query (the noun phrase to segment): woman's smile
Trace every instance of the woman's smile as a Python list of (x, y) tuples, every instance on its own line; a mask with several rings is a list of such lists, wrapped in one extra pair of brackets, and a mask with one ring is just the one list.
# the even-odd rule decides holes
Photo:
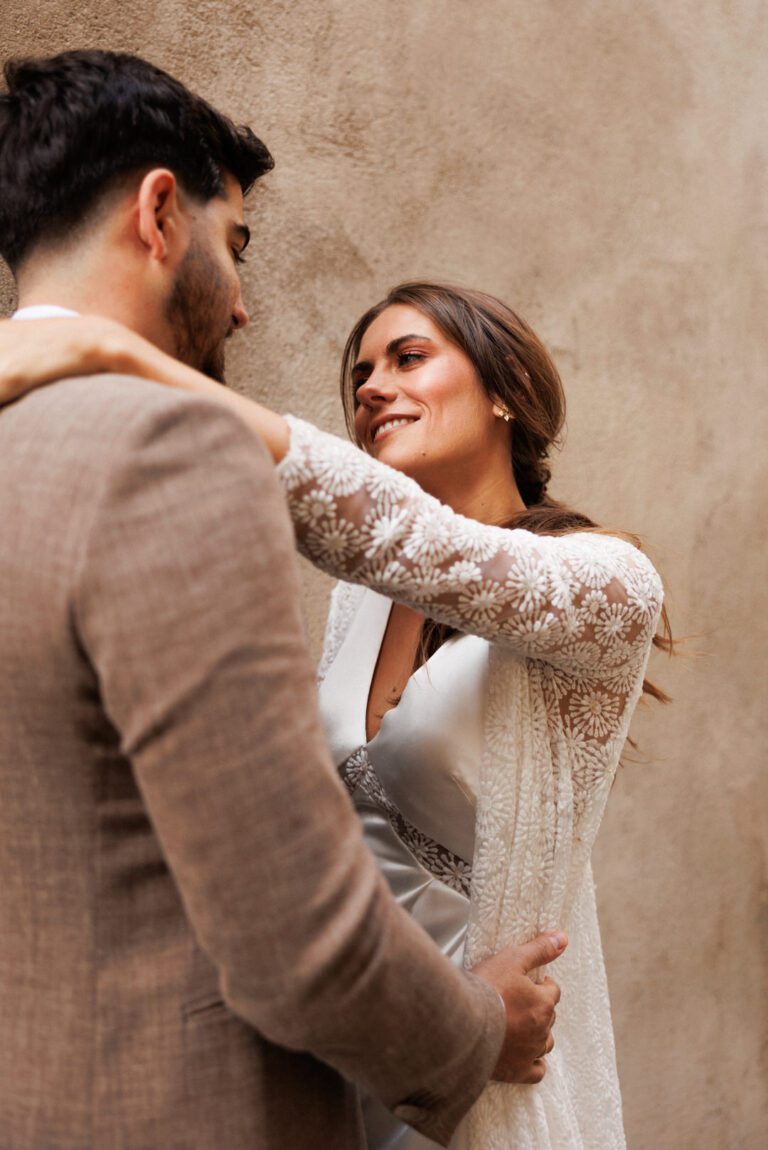
[(380, 441), (384, 438), (388, 437), (396, 431), (418, 420), (418, 416), (388, 416), (378, 421), (374, 421), (371, 426), (371, 432), (370, 439), (372, 444)]

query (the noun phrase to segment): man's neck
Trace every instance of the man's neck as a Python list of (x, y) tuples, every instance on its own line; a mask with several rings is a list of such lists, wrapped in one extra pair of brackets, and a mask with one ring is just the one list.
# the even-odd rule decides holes
[(86, 287), (63, 283), (55, 276), (36, 280), (29, 285), (22, 280), (19, 285), (18, 298), (18, 310), (41, 306), (52, 306), (80, 314), (91, 314), (113, 319), (129, 327), (134, 327), (132, 311), (125, 298), (118, 304), (113, 298), (114, 293), (108, 283)]
[(65, 263), (49, 262), (46, 267), (29, 267), (18, 278), (18, 311), (29, 307), (52, 306), (85, 315), (100, 316), (120, 323), (146, 338), (163, 350), (173, 352), (162, 305), (152, 298), (149, 288), (145, 291), (131, 273), (132, 269), (115, 270), (114, 262), (109, 270), (99, 263), (71, 259)]

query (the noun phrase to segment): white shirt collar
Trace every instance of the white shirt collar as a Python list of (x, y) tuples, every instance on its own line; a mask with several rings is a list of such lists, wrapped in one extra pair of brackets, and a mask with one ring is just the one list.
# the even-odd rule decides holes
[(23, 320), (43, 318), (62, 317), (74, 317), (80, 315), (76, 311), (56, 305), (34, 305), (19, 309), (10, 317), (15, 320)]

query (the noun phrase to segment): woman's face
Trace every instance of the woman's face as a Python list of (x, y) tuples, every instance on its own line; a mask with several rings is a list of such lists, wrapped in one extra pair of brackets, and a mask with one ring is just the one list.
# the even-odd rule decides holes
[(508, 425), (493, 415), (493, 404), (487, 396), (467, 355), (447, 338), (432, 320), (413, 307), (396, 303), (381, 313), (365, 331), (353, 373), (355, 389), (355, 431), (362, 447), (378, 459), (416, 479), (425, 489), (456, 506), (451, 493), (459, 485), (468, 490), (487, 480), (508, 479), (511, 473)]

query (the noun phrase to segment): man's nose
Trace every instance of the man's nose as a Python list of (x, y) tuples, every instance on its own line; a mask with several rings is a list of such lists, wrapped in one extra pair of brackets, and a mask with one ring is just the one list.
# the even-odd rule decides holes
[(245, 327), (249, 320), (249, 317), (244, 305), (241, 294), (239, 295), (232, 310), (232, 323), (233, 331)]

